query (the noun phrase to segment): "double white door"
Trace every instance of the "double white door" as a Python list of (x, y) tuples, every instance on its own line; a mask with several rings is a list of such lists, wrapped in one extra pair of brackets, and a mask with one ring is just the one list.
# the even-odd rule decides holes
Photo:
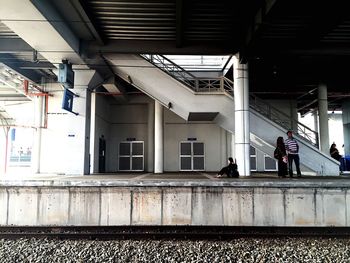
[(204, 144), (203, 142), (191, 141), (182, 141), (184, 142), (180, 142), (180, 171), (204, 171), (205, 167), (205, 155)]
[(143, 171), (144, 169), (144, 142), (142, 141), (123, 141), (125, 142), (120, 142), (119, 147), (119, 171)]

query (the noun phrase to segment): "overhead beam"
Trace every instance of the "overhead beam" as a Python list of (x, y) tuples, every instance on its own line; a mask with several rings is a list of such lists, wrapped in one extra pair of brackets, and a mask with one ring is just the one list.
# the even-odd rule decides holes
[(72, 31), (62, 17), (49, 1), (43, 0), (31, 0), (31, 1), (34, 5), (41, 13), (46, 19), (57, 31), (69, 45), (77, 54), (79, 51), (79, 40)]
[(327, 3), (319, 2), (314, 7), (312, 19), (308, 25), (298, 34), (297, 39), (304, 45), (312, 45), (316, 44), (325, 36), (338, 26), (342, 22), (348, 17), (348, 9), (343, 6), (338, 6), (337, 3), (331, 4)]
[(186, 46), (179, 48), (176, 47), (173, 41), (147, 41), (125, 40), (115, 40), (113, 41), (109, 41), (106, 45), (102, 46), (97, 43), (91, 42), (82, 42), (82, 53), (89, 58), (92, 58), (100, 53), (101, 54), (117, 53), (132, 54), (154, 54), (177, 55), (201, 55), (205, 54), (210, 55), (232, 55), (238, 52), (238, 46), (233, 43), (211, 42), (213, 43), (186, 43)]
[(178, 48), (182, 47), (183, 43), (183, 0), (176, 0), (176, 47)]
[(25, 52), (32, 52), (33, 50), (33, 48), (28, 44), (26, 42), (19, 38), (0, 38), (0, 54), (3, 53)]
[(72, 3), (73, 5), (86, 23), (85, 23), (93, 37), (95, 38), (98, 43), (98, 44), (103, 45), (105, 44), (105, 40), (103, 38), (99, 33), (97, 29), (97, 25), (90, 12), (86, 3), (86, 1), (82, 0), (72, 0)]
[[(33, 69), (27, 68), (23, 68), (20, 66), (25, 65), (27, 66), (32, 65), (30, 66), (36, 65), (37, 67), (41, 65), (40, 63), (36, 63), (24, 62), (20, 60), (15, 58), (13, 55), (9, 54), (0, 54), (0, 62), (9, 68), (21, 75), (27, 79), (31, 80), (31, 81), (39, 84), (41, 81), (42, 74), (40, 74)], [(48, 66), (48, 62), (43, 65)]]
[(79, 55), (80, 45), (79, 38), (75, 36), (61, 16), (52, 5), (52, 1), (38, 0), (25, 1), (21, 0), (1, 0), (0, 19), (5, 25), (34, 49), (38, 51), (41, 55), (54, 64), (61, 63), (64, 58), (75, 64), (83, 64), (84, 62)]
[(271, 9), (276, 5), (277, 0), (263, 0), (261, 3), (261, 7), (257, 12), (254, 18), (252, 25), (249, 26), (246, 34), (245, 41), (246, 46), (250, 46), (253, 45), (256, 40), (261, 33), (266, 16), (270, 13)]
[(315, 44), (312, 46), (308, 46), (298, 41), (272, 39), (268, 41), (265, 40), (263, 46), (259, 48), (257, 47), (250, 51), (250, 56), (259, 55), (263, 55), (268, 56), (275, 55), (273, 56), (284, 55), (295, 55), (330, 56), (350, 56), (350, 48), (348, 44), (338, 44), (334, 43), (330, 44), (324, 43)]

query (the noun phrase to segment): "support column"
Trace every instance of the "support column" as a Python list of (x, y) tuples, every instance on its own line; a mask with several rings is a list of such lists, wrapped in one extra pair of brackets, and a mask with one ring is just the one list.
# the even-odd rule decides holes
[(161, 104), (157, 101), (155, 101), (155, 119), (154, 124), (155, 122), (154, 131), (154, 173), (163, 173), (163, 108)]
[(298, 118), (297, 101), (295, 100), (290, 100), (290, 115), (292, 120), (291, 129), (295, 132), (299, 131), (298, 130)]
[(329, 154), (329, 146), (330, 148), (329, 141), (328, 118), (328, 111), (327, 90), (327, 86), (323, 83), (318, 86), (318, 103), (319, 119), (320, 149), (323, 153), (328, 154)]
[(247, 64), (240, 64), (237, 54), (234, 58), (234, 62), (233, 64), (234, 68), (233, 72), (234, 76), (234, 91), (235, 131), (235, 158), (237, 162), (240, 175), (243, 176), (250, 176), (250, 156), (249, 152), (250, 146), (250, 137), (249, 114), (249, 97), (248, 74), (248, 68)]
[(35, 126), (36, 128), (34, 140), (32, 154), (32, 169), (33, 173), (40, 173), (40, 166), (41, 146), (42, 126), (43, 126), (42, 122), (43, 114), (43, 103), (44, 97), (42, 96), (38, 96), (34, 98), (35, 112)]
[(96, 102), (97, 98), (95, 93), (91, 93), (91, 111), (90, 116), (91, 114), (90, 120), (90, 147), (90, 174), (93, 173), (98, 173), (99, 171), (99, 138), (100, 137), (96, 138)]
[(154, 140), (155, 136), (154, 132), (155, 124), (154, 126), (155, 110), (155, 106), (152, 100), (148, 105), (148, 134), (147, 153), (147, 171), (150, 172), (154, 171)]

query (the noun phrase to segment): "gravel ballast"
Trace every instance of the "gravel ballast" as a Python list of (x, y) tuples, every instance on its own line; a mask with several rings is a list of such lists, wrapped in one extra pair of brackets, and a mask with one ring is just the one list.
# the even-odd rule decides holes
[(0, 262), (48, 262), (52, 263), (63, 262), (160, 262), (264, 262), (350, 262), (350, 239), (337, 238), (240, 238), (228, 241), (217, 241), (161, 240), (114, 240), (110, 241), (90, 240), (71, 240), (22, 238), (20, 239), (0, 239)]

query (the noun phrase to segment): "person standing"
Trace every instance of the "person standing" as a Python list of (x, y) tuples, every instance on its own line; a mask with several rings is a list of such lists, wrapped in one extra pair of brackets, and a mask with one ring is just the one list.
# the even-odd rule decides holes
[(301, 177), (300, 164), (299, 151), (299, 147), (298, 143), (293, 136), (293, 134), (291, 130), (290, 129), (287, 133), (288, 138), (285, 141), (285, 147), (288, 154), (288, 168), (290, 177), (293, 177), (293, 159), (295, 164), (298, 178), (299, 177)]
[(287, 173), (288, 175), (287, 168), (287, 164), (288, 160), (285, 146), (284, 142), (283, 137), (278, 137), (277, 140), (276, 144), (276, 148), (274, 152), (274, 156), (277, 160), (278, 158), (278, 176), (281, 177), (286, 177)]

